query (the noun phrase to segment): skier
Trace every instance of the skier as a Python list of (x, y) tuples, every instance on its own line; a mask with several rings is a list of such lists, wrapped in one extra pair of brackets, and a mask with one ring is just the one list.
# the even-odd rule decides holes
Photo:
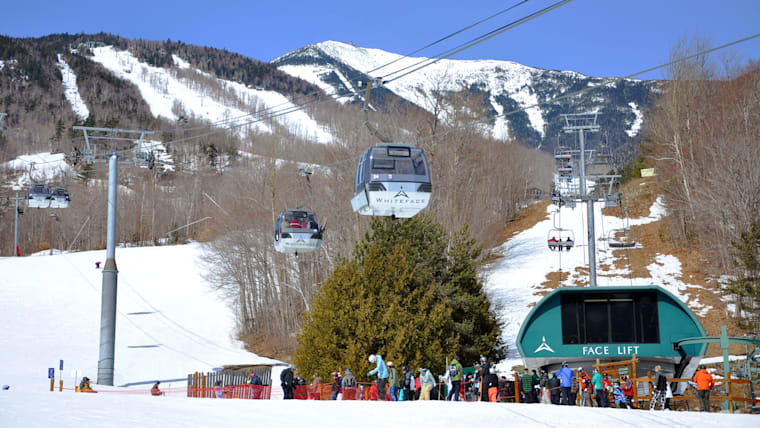
[(700, 411), (705, 412), (710, 412), (709, 397), (710, 391), (714, 386), (714, 381), (712, 375), (707, 370), (706, 365), (700, 365), (700, 370), (694, 375), (693, 379), (697, 386), (697, 397), (700, 404)]
[(152, 396), (160, 396), (164, 395), (163, 392), (160, 391), (159, 387), (160, 381), (156, 381), (150, 391)]
[(402, 383), (403, 387), (403, 401), (413, 401), (415, 394), (415, 380), (413, 374), (406, 365), (402, 367), (403, 379)]
[(545, 370), (541, 368), (539, 380), (539, 385), (541, 394), (540, 403), (543, 404), (550, 404), (548, 384), (549, 380), (548, 376)]
[(311, 396), (310, 398), (315, 400), (319, 400), (321, 399), (320, 388), (320, 384), (322, 383), (322, 379), (319, 375), (318, 373), (314, 373), (313, 382), (312, 380), (311, 389)]
[(561, 405), (570, 405), (570, 391), (572, 384), (573, 373), (571, 369), (569, 369), (567, 362), (563, 362), (562, 367), (557, 374), (560, 379), (561, 393)]
[(594, 388), (595, 398), (597, 402), (598, 407), (609, 407), (607, 399), (606, 392), (604, 389), (602, 377), (597, 368), (594, 368), (594, 374), (592, 378), (592, 383)]
[(369, 363), (376, 363), (376, 368), (367, 373), (368, 376), (372, 376), (373, 374), (377, 374), (378, 378), (377, 389), (378, 387), (378, 395), (380, 400), (385, 400), (385, 389), (387, 381), (389, 375), (388, 370), (380, 354), (373, 354), (368, 357)]
[(580, 385), (582, 393), (581, 406), (588, 407), (593, 407), (592, 396), (593, 387), (591, 378), (585, 370), (581, 366), (578, 369), (578, 376), (580, 380), (581, 385)]
[(459, 394), (460, 392), (463, 369), (462, 365), (457, 360), (456, 355), (452, 360), (449, 368), (449, 372), (452, 386), (447, 397), (447, 400), (452, 401), (459, 401)]
[(356, 393), (357, 383), (356, 379), (349, 368), (346, 368), (342, 382), (343, 396), (345, 400), (345, 397), (355, 397)]
[(655, 368), (655, 376), (656, 374), (655, 382), (653, 388), (654, 393), (651, 400), (650, 405), (650, 410), (655, 410), (659, 402), (661, 410), (665, 410), (665, 402), (667, 391), (667, 379), (661, 372), (661, 366), (657, 365)]
[(390, 389), (389, 391), (392, 401), (398, 401), (399, 386), (400, 384), (397, 370), (392, 362), (388, 362), (387, 365), (389, 373), (388, 381), (389, 383)]
[(83, 377), (82, 381), (80, 383), (79, 388), (79, 392), (96, 393), (98, 392), (94, 390), (93, 390), (91, 386), (90, 385), (90, 379), (87, 377)]
[(499, 387), (498, 376), (496, 375), (495, 368), (491, 367), (489, 370), (488, 382), (487, 387), (488, 385), (488, 390), (489, 402), (497, 402)]
[(294, 399), (293, 392), (294, 387), (293, 384), (293, 378), (294, 380), (293, 372), (291, 366), (287, 366), (282, 372), (280, 376), (281, 384), (283, 391), (284, 395), (284, 399)]
[(489, 372), (490, 365), (487, 360), (485, 356), (480, 356), (480, 366), (478, 372), (479, 383), (480, 391), (480, 401), (487, 402), (488, 400), (488, 392), (487, 383)]
[(550, 397), (551, 404), (555, 404), (556, 405), (560, 404), (560, 396), (561, 382), (559, 378), (558, 379), (557, 374), (555, 371), (549, 381)]
[(331, 393), (330, 400), (337, 400), (341, 392), (342, 380), (339, 372), (333, 372), (333, 380)]
[(615, 404), (620, 408), (632, 408), (631, 404), (627, 400), (624, 392), (619, 382), (616, 382), (613, 389), (613, 394), (615, 398)]
[(534, 398), (535, 392), (533, 381), (534, 382), (533, 376), (530, 373), (527, 367), (524, 370), (524, 374), (520, 377), (520, 381), (523, 392), (525, 396), (525, 403), (533, 403), (535, 402)]
[(420, 368), (420, 375), (421, 389), (420, 400), (430, 400), (430, 396), (431, 392), (435, 385), (435, 380), (432, 374), (425, 368)]

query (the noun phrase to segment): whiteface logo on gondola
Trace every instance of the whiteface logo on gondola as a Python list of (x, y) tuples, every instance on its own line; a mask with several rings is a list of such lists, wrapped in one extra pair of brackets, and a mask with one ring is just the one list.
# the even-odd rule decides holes
[(394, 194), (394, 199), (399, 197), (402, 196), (408, 199), (409, 197), (403, 189), (401, 189), (395, 196)]
[(553, 353), (555, 352), (553, 350), (546, 342), (545, 336), (543, 336), (541, 345), (534, 351), (534, 353), (538, 353), (540, 351), (547, 351)]

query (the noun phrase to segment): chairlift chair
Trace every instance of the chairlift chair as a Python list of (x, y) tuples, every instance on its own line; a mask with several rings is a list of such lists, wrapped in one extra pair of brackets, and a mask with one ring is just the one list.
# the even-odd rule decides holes
[[(608, 235), (607, 240), (608, 246), (611, 248), (631, 248), (636, 246), (636, 242), (635, 237), (631, 229), (626, 227), (627, 228), (620, 228), (611, 230)], [(621, 233), (620, 237), (617, 236)]]
[(357, 165), (354, 196), (351, 201), (353, 211), (363, 215), (411, 218), (428, 205), (432, 192), (431, 173), (424, 150), (407, 144), (391, 143), (381, 143), (365, 151), (360, 158)]
[(547, 245), (551, 251), (560, 250), (560, 251), (564, 249), (568, 251), (575, 245), (575, 238), (574, 233), (571, 229), (551, 228), (547, 234)]
[(51, 193), (50, 204), (50, 208), (68, 208), (70, 204), (71, 199), (69, 194), (65, 188), (55, 188)]
[(46, 208), (50, 207), (51, 199), (51, 194), (49, 188), (47, 184), (32, 184), (29, 188), (27, 193), (27, 197), (26, 201), (27, 207), (34, 208)]
[(612, 193), (605, 195), (605, 201), (604, 199), (605, 207), (605, 208), (609, 208), (618, 207), (621, 205), (621, 198), (622, 194), (618, 192), (619, 193)]

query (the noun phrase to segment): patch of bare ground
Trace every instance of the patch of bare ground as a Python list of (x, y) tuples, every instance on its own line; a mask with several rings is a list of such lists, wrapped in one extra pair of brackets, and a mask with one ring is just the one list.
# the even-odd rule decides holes
[[(740, 329), (734, 319), (727, 315), (727, 304), (721, 299), (722, 294), (717, 283), (709, 278), (717, 278), (722, 274), (699, 249), (675, 245), (667, 235), (666, 218), (648, 224), (631, 227), (640, 248), (614, 250), (615, 260), (613, 268), (617, 270), (628, 269), (632, 278), (648, 278), (652, 275), (646, 267), (656, 262), (657, 255), (672, 255), (681, 262), (681, 276), (676, 279), (693, 286), (681, 292), (686, 298), (685, 303), (696, 301), (711, 308), (704, 316), (697, 315), (709, 336), (719, 336), (721, 326), (726, 325), (730, 336), (742, 336), (745, 332)], [(604, 215), (622, 217), (626, 212), (629, 218), (646, 217), (650, 215), (650, 208), (661, 193), (655, 178), (634, 179), (623, 186), (623, 208), (605, 208)], [(526, 229), (532, 227), (544, 218), (547, 204), (536, 204), (518, 215), (516, 220), (507, 225), (500, 236), (504, 241)], [(572, 284), (568, 283), (569, 272), (552, 272), (547, 275), (545, 281), (534, 290), (534, 295), (543, 297), (556, 288), (561, 281), (564, 286), (585, 286), (588, 282), (578, 278)], [(720, 356), (721, 352), (719, 345), (711, 344), (707, 350), (707, 356)], [(575, 269), (575, 277), (588, 278), (588, 269), (584, 267)], [(731, 345), (730, 353), (743, 354), (746, 350), (740, 345)], [(610, 267), (604, 266), (597, 271), (601, 280)]]
[(247, 345), (245, 349), (260, 356), (287, 362), (291, 361), (293, 352), (295, 347), (293, 343), (287, 343), (281, 339), (264, 337), (263, 335), (258, 335), (248, 334), (238, 338)]

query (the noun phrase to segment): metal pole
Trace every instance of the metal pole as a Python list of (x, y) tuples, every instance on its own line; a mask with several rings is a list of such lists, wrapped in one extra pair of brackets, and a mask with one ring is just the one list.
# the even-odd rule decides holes
[(589, 287), (596, 287), (596, 271), (595, 248), (595, 233), (594, 210), (594, 200), (587, 194), (585, 162), (585, 148), (584, 129), (578, 130), (580, 142), (580, 170), (581, 190), (581, 196), (586, 200), (588, 225), (587, 238), (588, 249), (589, 269)]
[(118, 272), (115, 257), (117, 192), (118, 170), (117, 155), (113, 153), (109, 161), (109, 173), (107, 235), (107, 258), (103, 272), (101, 310), (100, 343), (98, 366), (98, 385), (113, 385), (115, 344), (115, 334), (117, 291), (117, 282)]
[(16, 192), (15, 202), (16, 202), (15, 224), (14, 227), (14, 246), (13, 251), (16, 256), (19, 256), (20, 254), (18, 246), (18, 231), (19, 209), (19, 192)]

